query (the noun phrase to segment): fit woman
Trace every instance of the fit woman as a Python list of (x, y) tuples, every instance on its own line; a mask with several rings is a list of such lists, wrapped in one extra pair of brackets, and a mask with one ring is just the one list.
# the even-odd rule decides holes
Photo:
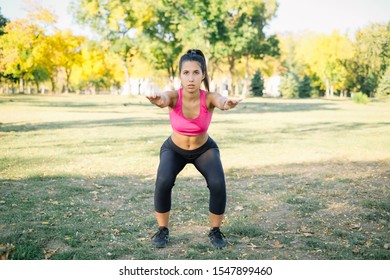
[[(224, 173), (217, 144), (210, 138), (207, 132), (212, 116), (214, 108), (224, 110), (233, 109), (242, 99), (229, 99), (218, 94), (209, 92), (209, 80), (207, 72), (205, 57), (200, 50), (190, 50), (180, 58), (179, 66), (180, 78), (182, 87), (178, 90), (147, 96), (151, 103), (163, 108), (168, 106), (171, 125), (173, 130), (172, 134), (163, 144), (160, 151), (160, 162), (157, 173), (154, 201), (156, 218), (159, 228), (157, 232), (152, 238), (152, 245), (161, 248), (166, 246), (168, 242), (169, 232), (168, 226), (171, 207), (171, 192), (178, 174), (188, 163), (193, 164), (201, 174), (205, 177), (210, 194), (209, 207), (210, 226), (209, 239), (214, 246), (220, 248), (226, 246), (226, 241), (220, 229), (222, 222), (226, 204), (226, 189)], [(200, 89), (203, 82), (207, 91)]]

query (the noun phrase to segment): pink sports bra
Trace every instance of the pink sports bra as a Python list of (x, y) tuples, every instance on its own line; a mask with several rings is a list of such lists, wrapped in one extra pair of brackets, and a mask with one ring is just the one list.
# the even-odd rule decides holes
[(185, 117), (182, 111), (182, 88), (180, 88), (178, 92), (178, 99), (174, 108), (169, 113), (171, 125), (173, 130), (178, 133), (183, 135), (187, 135), (191, 136), (203, 134), (207, 131), (211, 121), (212, 116), (212, 112), (209, 112), (207, 107), (206, 100), (206, 91), (200, 89), (200, 111), (198, 116), (193, 119)]

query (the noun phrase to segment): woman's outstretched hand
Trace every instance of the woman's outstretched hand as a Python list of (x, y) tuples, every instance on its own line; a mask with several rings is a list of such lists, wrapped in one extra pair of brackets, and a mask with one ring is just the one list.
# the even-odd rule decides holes
[(151, 103), (155, 105), (160, 106), (164, 104), (164, 102), (160, 94), (156, 94), (154, 93), (150, 95), (146, 95), (146, 97)]
[(223, 110), (227, 110), (235, 108), (243, 99), (227, 99), (224, 104), (223, 106)]

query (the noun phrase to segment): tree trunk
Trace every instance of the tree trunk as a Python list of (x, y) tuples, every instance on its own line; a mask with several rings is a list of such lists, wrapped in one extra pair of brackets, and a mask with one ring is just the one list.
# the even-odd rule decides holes
[(167, 71), (168, 69), (169, 82), (169, 86), (171, 90), (174, 90), (174, 80), (176, 73), (176, 72), (173, 65), (169, 65)]
[(246, 58), (246, 67), (245, 76), (244, 80), (242, 93), (241, 94), (243, 99), (248, 92), (249, 78), (249, 55), (247, 55)]
[(123, 68), (125, 76), (125, 81), (126, 79), (125, 85), (123, 87), (122, 95), (129, 95), (130, 93), (130, 86), (131, 86), (130, 82), (130, 78), (128, 69), (126, 63), (126, 61), (123, 61)]
[(39, 83), (36, 79), (35, 83), (37, 94), (39, 94)]
[(326, 97), (329, 97), (330, 95), (330, 83), (329, 79), (326, 79)]
[(228, 95), (234, 95), (234, 76), (235, 62), (235, 58), (233, 56), (229, 56), (228, 58), (229, 68), (230, 78), (229, 82)]
[(71, 73), (71, 69), (65, 69), (66, 75), (66, 89), (65, 93), (67, 94), (69, 93), (70, 77)]
[(137, 95), (141, 95), (141, 87), (143, 80), (144, 79), (138, 79), (138, 90)]
[(23, 74), (21, 74), (19, 78), (19, 93), (24, 93), (24, 83)]
[(51, 89), (52, 93), (56, 93), (56, 82), (54, 76), (51, 76), (50, 79), (51, 85)]

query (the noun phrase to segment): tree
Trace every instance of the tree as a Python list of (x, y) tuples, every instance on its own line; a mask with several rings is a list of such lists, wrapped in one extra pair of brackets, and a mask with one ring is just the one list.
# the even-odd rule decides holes
[[(204, 12), (199, 25), (206, 30), (204, 33), (210, 45), (211, 60), (217, 61), (224, 61), (226, 59), (229, 66), (230, 80), (230, 93), (234, 90), (235, 82), (235, 66), (237, 61), (244, 57), (248, 59), (252, 56), (262, 57), (265, 54), (272, 54), (272, 52), (277, 52), (278, 49), (276, 37), (272, 37), (267, 41), (263, 30), (269, 20), (274, 16), (277, 6), (276, 1), (270, 0), (269, 1), (249, 0), (242, 1), (236, 0), (228, 1), (214, 0), (210, 0), (205, 12)], [(248, 80), (248, 72), (246, 75)]]
[(380, 79), (384, 74), (390, 63), (390, 48), (389, 44), (390, 40), (390, 22), (386, 23), (375, 23), (357, 32), (355, 36), (354, 49), (354, 54), (347, 64), (352, 82), (355, 86), (354, 91), (361, 91), (369, 96), (373, 96), (374, 91), (378, 85)]
[(4, 35), (5, 34), (4, 27), (6, 26), (9, 21), (8, 19), (4, 17), (1, 13), (1, 6), (0, 9), (0, 36)]
[[(0, 37), (5, 34), (4, 28), (7, 24), (9, 21), (8, 19), (4, 17), (1, 13), (1, 7), (0, 9)], [(4, 76), (6, 79), (10, 76), (4, 73), (2, 68), (0, 67), (0, 83), (1, 85), (1, 80)], [(0, 60), (2, 60), (1, 53), (2, 53), (0, 49)], [(1, 50), (1, 46), (0, 44), (0, 48)], [(0, 65), (1, 66), (1, 62)]]
[(308, 75), (312, 75), (304, 72), (309, 72), (309, 66), (305, 65), (305, 61), (300, 60), (297, 54), (299, 48), (302, 41), (306, 41), (309, 36), (310, 39), (311, 35), (307, 34), (303, 36), (298, 34), (287, 33), (287, 34), (280, 35), (278, 36), (280, 44), (280, 62), (284, 68), (295, 73), (299, 73), (301, 75), (307, 74)]
[(385, 73), (381, 79), (379, 83), (378, 87), (376, 91), (376, 96), (380, 97), (389, 96), (390, 96), (390, 67), (387, 67), (387, 69)]
[(283, 76), (282, 77), (279, 89), (281, 93), (284, 98), (292, 98), (299, 97), (299, 84), (297, 76), (293, 73), (292, 72), (288, 72)]
[(71, 83), (79, 90), (86, 90), (86, 93), (95, 94), (101, 91), (116, 87), (120, 81), (123, 81), (124, 74), (121, 67), (122, 63), (118, 55), (112, 52), (105, 50), (105, 48), (100, 42), (91, 40), (87, 44), (83, 45), (81, 52), (81, 60), (79, 64), (74, 67), (74, 74), (71, 78)]
[[(27, 18), (15, 20), (7, 24), (3, 30), (7, 33), (0, 37), (0, 44), (2, 47), (0, 50), (2, 58), (3, 58), (0, 62), (0, 68), (4, 69), (5, 75), (10, 75), (19, 79), (19, 92), (25, 92), (25, 85), (28, 80), (33, 80), (37, 83), (41, 82), (44, 76), (43, 71), (50, 75), (50, 69), (41, 64), (42, 60), (37, 54), (42, 47), (42, 45), (45, 41), (46, 37), (45, 31), (49, 30), (53, 26), (56, 21), (56, 16), (46, 9), (37, 6), (29, 13)], [(49, 60), (49, 56), (45, 56), (45, 60)]]
[[(59, 91), (57, 87), (60, 74), (64, 73), (65, 77), (65, 91), (69, 93), (70, 83), (70, 74), (71, 76), (73, 66), (81, 60), (80, 50), (81, 52), (81, 46), (84, 42), (84, 38), (79, 36), (74, 36), (70, 30), (58, 30), (52, 27), (49, 33), (47, 28), (43, 28), (43, 33), (39, 36), (37, 44), (32, 50), (32, 55), (36, 69), (33, 70), (33, 79), (38, 87), (39, 83), (48, 79), (50, 80), (52, 86), (51, 90), (54, 92)], [(48, 20), (43, 22), (53, 24), (55, 21), (55, 15), (49, 11), (43, 10), (38, 10), (39, 14), (38, 19), (43, 17)]]
[[(155, 69), (165, 69), (168, 76), (171, 80), (177, 75), (177, 61), (185, 46), (202, 46), (212, 65), (216, 65), (220, 62), (229, 63), (229, 71), (233, 81), (236, 63), (242, 58), (260, 57), (266, 53), (270, 54), (278, 50), (276, 37), (265, 38), (263, 30), (268, 20), (272, 18), (275, 13), (277, 5), (275, 0), (247, 0), (243, 1), (235, 0), (226, 1), (218, 0), (146, 0), (142, 1), (130, 0), (78, 0), (74, 6), (79, 21), (93, 28), (102, 37), (108, 39), (113, 46), (117, 45), (114, 41), (123, 40), (127, 43), (127, 47), (122, 48), (124, 54), (128, 51), (132, 54), (136, 48)], [(131, 58), (128, 54), (122, 57)], [(128, 47), (132, 44), (134, 48)], [(124, 64), (129, 65), (128, 61)]]
[(37, 26), (30, 24), (28, 20), (22, 20), (16, 20), (9, 23), (4, 29), (6, 34), (0, 37), (1, 53), (2, 60), (0, 62), (0, 67), (4, 69), (4, 73), (19, 78), (19, 92), (24, 92), (25, 86), (25, 82), (36, 68), (36, 66), (33, 55), (33, 51), (36, 47), (39, 41), (38, 38), (44, 33)]
[(36, 88), (36, 92), (38, 93), (40, 89), (40, 83), (41, 83), (49, 79), (50, 77), (50, 75), (45, 67), (41, 66), (42, 67), (36, 67), (32, 72), (32, 79), (35, 84)]
[(72, 8), (75, 12), (78, 21), (90, 27), (99, 34), (99, 36), (109, 42), (108, 47), (120, 57), (122, 61), (122, 66), (126, 82), (125, 90), (124, 94), (128, 94), (130, 88), (129, 65), (133, 57), (135, 49), (135, 44), (132, 39), (133, 34), (137, 25), (139, 15), (144, 15), (144, 12), (147, 7), (144, 2), (132, 0), (79, 0), (74, 2)]
[(305, 75), (302, 80), (299, 81), (299, 88), (298, 86), (299, 96), (301, 98), (306, 98), (311, 97), (312, 88), (310, 78), (306, 75)]
[(296, 48), (297, 61), (301, 61), (307, 68), (307, 74), (319, 77), (321, 81), (322, 88), (325, 89), (327, 96), (332, 96), (335, 91), (340, 91), (346, 89), (346, 80), (348, 73), (345, 64), (353, 55), (352, 42), (345, 36), (340, 35), (338, 32), (334, 31), (331, 35), (321, 35), (307, 36), (298, 41)]
[[(49, 43), (51, 52), (50, 59), (54, 68), (54, 72), (56, 73), (61, 70), (64, 70), (65, 76), (65, 92), (68, 93), (70, 89), (70, 76), (71, 76), (73, 67), (80, 62), (81, 58), (81, 52), (82, 46), (85, 42), (85, 38), (78, 36), (73, 35), (69, 29), (64, 31), (58, 31), (54, 34), (47, 38)], [(55, 90), (55, 86), (53, 86), (53, 91)]]
[(260, 70), (257, 70), (254, 75), (251, 82), (251, 90), (254, 96), (263, 96), (264, 83), (262, 78)]
[(169, 78), (172, 82), (177, 73), (177, 60), (183, 49), (182, 39), (184, 30), (181, 28), (181, 24), (185, 19), (186, 11), (182, 1), (162, 0), (153, 3), (150, 7), (150, 11), (153, 16), (147, 21), (143, 20), (141, 24), (142, 26), (142, 37), (140, 45), (142, 46), (141, 52), (148, 61), (158, 69), (165, 69)]

